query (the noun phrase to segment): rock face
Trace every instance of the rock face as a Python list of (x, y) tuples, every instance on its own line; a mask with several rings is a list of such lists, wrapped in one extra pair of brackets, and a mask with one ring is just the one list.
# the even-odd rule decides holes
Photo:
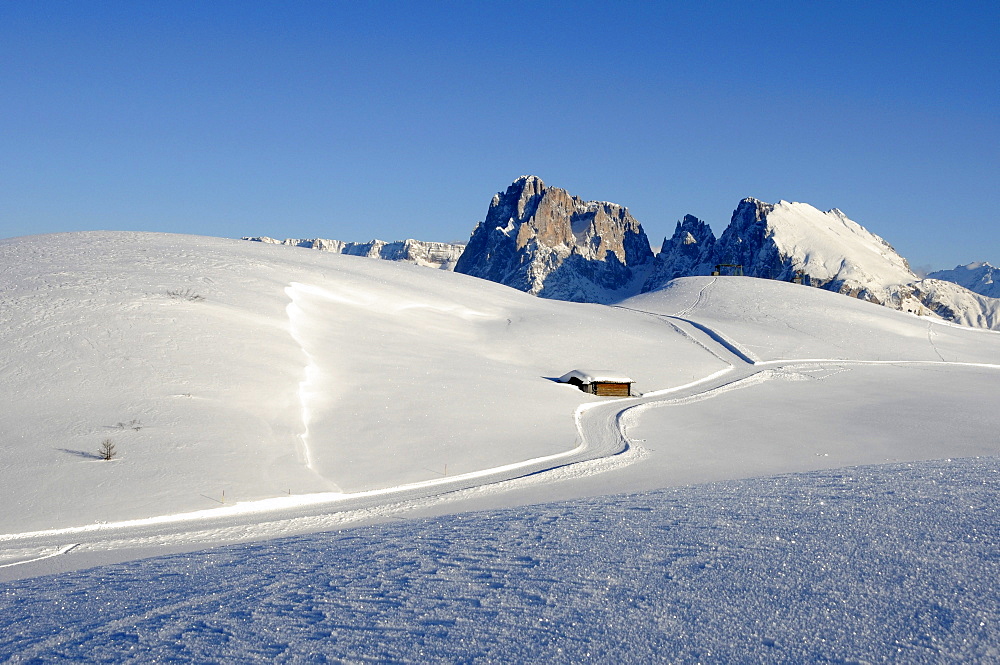
[(278, 240), (263, 236), (261, 237), (244, 237), (245, 240), (308, 248), (364, 257), (403, 262), (446, 270), (452, 270), (465, 248), (464, 244), (455, 244), (421, 241), (409, 239), (396, 242), (387, 242), (376, 239), (366, 243), (347, 242), (325, 239), (294, 239)]
[(926, 278), (948, 281), (958, 284), (969, 290), (982, 295), (994, 298), (1000, 298), (1000, 270), (986, 262), (958, 266), (951, 270), (937, 271), (929, 274)]
[(716, 239), (709, 225), (696, 217), (687, 214), (682, 221), (678, 222), (673, 236), (664, 240), (660, 253), (655, 258), (642, 290), (646, 291), (658, 288), (674, 278), (701, 274), (711, 261)]
[(536, 176), (521, 176), (503, 192), (497, 193), (490, 204), (485, 221), (476, 227), (464, 252), (455, 266), (455, 271), (501, 283), (542, 297), (582, 302), (611, 302), (635, 293), (645, 276), (653, 257), (648, 240), (640, 225), (623, 206), (605, 202), (586, 202), (561, 189), (547, 186)]

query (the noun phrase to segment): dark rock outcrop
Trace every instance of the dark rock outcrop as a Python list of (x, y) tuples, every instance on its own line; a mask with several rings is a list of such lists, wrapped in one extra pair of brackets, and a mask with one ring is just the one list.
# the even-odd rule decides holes
[(709, 225), (703, 221), (691, 215), (686, 215), (683, 220), (678, 222), (672, 237), (665, 239), (660, 251), (655, 258), (642, 290), (644, 292), (655, 289), (678, 277), (709, 274), (716, 238)]
[(584, 302), (610, 302), (635, 292), (643, 279), (653, 256), (648, 240), (640, 225), (623, 206), (606, 202), (584, 201), (559, 188), (548, 187), (536, 176), (522, 176), (506, 189), (493, 197), (485, 220), (476, 227), (465, 250), (455, 266), (455, 271), (501, 283), (526, 292), (549, 298)]

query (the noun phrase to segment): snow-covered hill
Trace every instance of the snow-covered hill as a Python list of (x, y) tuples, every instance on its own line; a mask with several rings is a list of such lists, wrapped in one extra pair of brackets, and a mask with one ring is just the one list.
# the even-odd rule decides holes
[(675, 279), (662, 289), (623, 301), (619, 306), (644, 311), (678, 315), (706, 325), (734, 345), (751, 360), (761, 362), (797, 358), (813, 358), (880, 361), (903, 358), (922, 361), (948, 361), (966, 363), (995, 363), (1000, 361), (1000, 334), (990, 331), (972, 330), (931, 317), (916, 317), (861, 300), (841, 297), (831, 292), (773, 280), (745, 277), (692, 277)]
[(251, 237), (247, 236), (243, 240), (314, 249), (356, 256), (411, 263), (417, 265), (447, 270), (452, 270), (465, 248), (465, 244), (458, 244), (422, 241), (410, 239), (394, 242), (388, 242), (376, 239), (365, 243), (349, 242), (327, 239), (292, 239), (278, 240), (265, 236)]
[[(319, 654), (342, 660), (436, 657), (454, 648), (469, 659), (598, 654), (622, 662), (668, 635), (678, 661), (704, 659), (708, 635), (693, 628), (728, 616), (710, 649), (737, 658), (858, 658), (869, 651), (857, 640), (898, 640), (913, 662), (996, 653), (995, 596), (974, 591), (996, 572), (996, 472), (990, 459), (960, 463), (918, 461), (997, 456), (1000, 413), (993, 406), (1000, 381), (1000, 334), (918, 317), (806, 286), (748, 277), (690, 277), (611, 306), (546, 300), (463, 274), (261, 243), (162, 234), (79, 233), (0, 240), (0, 498), (0, 581), (218, 545), (386, 522), (416, 522), (237, 547), (0, 586), (0, 659), (269, 660)], [(633, 377), (637, 395), (623, 400), (593, 397), (553, 378), (581, 367), (601, 367)], [(119, 449), (110, 462), (96, 456), (105, 438)], [(524, 616), (538, 619), (537, 630), (524, 631)], [(905, 463), (856, 471), (848, 466)], [(61, 610), (38, 614), (39, 601)], [(884, 630), (865, 629), (877, 615)]]
[[(8, 510), (0, 512), (0, 533), (145, 517), (217, 506), (227, 502), (329, 491), (359, 491), (450, 476), (571, 450), (578, 444), (573, 410), (590, 398), (550, 379), (576, 367), (610, 367), (632, 375), (640, 390), (679, 385), (721, 368), (722, 362), (648, 317), (595, 306), (546, 301), (483, 280), (402, 264), (232, 240), (136, 233), (77, 233), (0, 241), (0, 265), (4, 266), (0, 363), (5, 381), (0, 424), (7, 460), (0, 483)], [(93, 462), (104, 438), (111, 438), (120, 452), (118, 462)]]
[[(0, 471), (7, 510), (0, 514), (0, 532), (18, 532), (151, 517), (283, 496), (286, 504), (313, 493), (356, 493), (451, 478), (577, 450), (581, 438), (579, 408), (597, 399), (551, 380), (577, 367), (603, 367), (631, 376), (638, 394), (677, 388), (745, 361), (804, 359), (1000, 363), (1000, 336), (959, 329), (802, 286), (748, 278), (688, 278), (613, 308), (540, 299), (497, 284), (454, 273), (330, 253), (297, 251), (268, 244), (174, 235), (94, 232), (0, 240), (3, 274), (0, 356), (5, 392), (0, 424), (7, 461)], [(713, 349), (713, 338), (681, 321), (693, 317), (730, 341), (737, 358)], [(110, 463), (94, 459), (105, 438), (117, 445), (119, 457)]]

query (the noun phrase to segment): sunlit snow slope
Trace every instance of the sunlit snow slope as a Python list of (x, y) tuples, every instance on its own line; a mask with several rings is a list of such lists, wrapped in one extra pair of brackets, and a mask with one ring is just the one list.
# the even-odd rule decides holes
[[(207, 509), (244, 500), (322, 492), (354, 492), (461, 474), (566, 451), (577, 445), (576, 408), (596, 398), (550, 380), (576, 367), (609, 367), (633, 377), (642, 391), (687, 383), (726, 367), (722, 361), (663, 322), (642, 314), (598, 306), (546, 301), (479, 279), (411, 266), (234, 240), (159, 234), (93, 232), (0, 240), (0, 369), (4, 407), (0, 412), (0, 534)], [(111, 439), (119, 452), (113, 461), (98, 460), (97, 452), (104, 439)]]
[(902, 360), (977, 363), (1000, 363), (1000, 333), (970, 328), (877, 306), (868, 302), (817, 289), (771, 280), (746, 277), (692, 277), (673, 280), (660, 290), (634, 297), (619, 304), (625, 308), (678, 316), (695, 320), (717, 332), (756, 362), (795, 359), (820, 359), (886, 361)]

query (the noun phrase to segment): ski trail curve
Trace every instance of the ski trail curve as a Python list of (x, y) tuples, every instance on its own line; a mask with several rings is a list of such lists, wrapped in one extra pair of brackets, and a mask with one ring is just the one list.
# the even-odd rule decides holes
[[(700, 289), (697, 297), (694, 303), (683, 309), (675, 313), (673, 316), (685, 316), (689, 314), (702, 303), (708, 290), (718, 281), (718, 277), (713, 277), (711, 281), (706, 284)], [(643, 310), (634, 310), (638, 312)]]
[[(737, 367), (745, 365), (754, 365), (759, 361), (751, 356), (719, 332), (705, 325), (677, 314), (669, 315), (618, 305), (611, 305), (615, 308), (648, 316), (670, 325), (681, 334), (723, 362), (733, 367)], [(703, 291), (711, 284), (704, 286)]]
[[(785, 370), (804, 365), (922, 365), (983, 367), (1000, 370), (1000, 365), (938, 361), (857, 361), (838, 359), (794, 359), (771, 361), (754, 360), (713, 328), (678, 315), (666, 315), (634, 309), (630, 311), (656, 317), (721, 359), (727, 367), (699, 380), (680, 386), (646, 393), (640, 396), (587, 402), (577, 408), (575, 417), (578, 433), (577, 445), (568, 451), (459, 475), (349, 494), (335, 492), (243, 502), (214, 509), (130, 521), (14, 534), (0, 534), (0, 547), (61, 547), (58, 552), (31, 560), (36, 561), (79, 550), (107, 550), (141, 543), (160, 545), (182, 542), (204, 544), (263, 538), (308, 530), (317, 531), (387, 516), (416, 507), (425, 507), (465, 496), (470, 492), (502, 492), (512, 487), (511, 482), (537, 476), (539, 481), (592, 474), (634, 462), (646, 454), (640, 444), (627, 438), (626, 427), (646, 409), (666, 405), (681, 405), (766, 381)], [(714, 281), (702, 288), (701, 296)], [(72, 546), (61, 545), (72, 539)]]

